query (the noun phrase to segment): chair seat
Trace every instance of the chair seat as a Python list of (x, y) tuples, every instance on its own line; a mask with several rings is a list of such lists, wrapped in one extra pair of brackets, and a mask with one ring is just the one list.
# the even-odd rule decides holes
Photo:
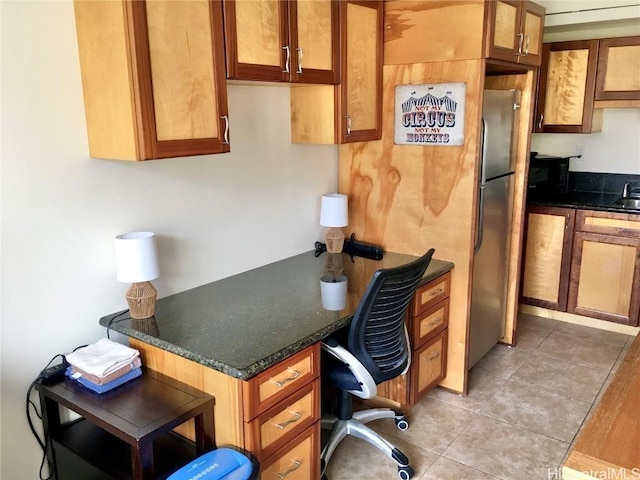
[(342, 364), (333, 363), (328, 372), (323, 372), (331, 383), (332, 385), (341, 390), (345, 390), (349, 391), (362, 389), (358, 380), (346, 365)]
[(231, 448), (219, 448), (202, 455), (169, 476), (167, 480), (190, 480), (196, 478), (200, 480), (248, 480), (256, 477), (252, 460), (245, 455)]

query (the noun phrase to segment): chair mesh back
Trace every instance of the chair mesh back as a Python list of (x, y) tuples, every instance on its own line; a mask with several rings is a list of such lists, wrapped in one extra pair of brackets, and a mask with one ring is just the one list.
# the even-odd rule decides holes
[(377, 384), (396, 377), (405, 369), (409, 360), (410, 347), (407, 343), (404, 325), (405, 315), (419, 283), (432, 258), (435, 249), (431, 249), (419, 259), (406, 265), (376, 271), (373, 276), (360, 302), (352, 320), (349, 332), (348, 348), (368, 370)]

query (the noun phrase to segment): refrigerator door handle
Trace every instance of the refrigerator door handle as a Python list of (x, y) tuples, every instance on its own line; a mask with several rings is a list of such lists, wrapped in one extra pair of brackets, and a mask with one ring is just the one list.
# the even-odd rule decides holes
[(482, 184), (478, 189), (478, 210), (477, 215), (476, 234), (476, 238), (474, 248), (474, 254), (476, 254), (482, 246), (483, 236), (484, 214), (483, 216), (484, 208), (484, 190), (485, 188)]

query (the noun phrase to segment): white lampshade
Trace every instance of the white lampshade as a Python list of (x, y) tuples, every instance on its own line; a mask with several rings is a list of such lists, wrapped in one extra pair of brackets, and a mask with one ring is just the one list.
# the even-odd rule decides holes
[(132, 232), (116, 236), (116, 247), (117, 277), (118, 281), (126, 283), (136, 283), (149, 281), (159, 277), (159, 270), (154, 232)]
[(347, 195), (334, 193), (336, 194), (327, 194), (323, 195), (322, 199), (320, 221), (320, 225), (327, 227), (343, 227), (348, 225), (348, 199)]

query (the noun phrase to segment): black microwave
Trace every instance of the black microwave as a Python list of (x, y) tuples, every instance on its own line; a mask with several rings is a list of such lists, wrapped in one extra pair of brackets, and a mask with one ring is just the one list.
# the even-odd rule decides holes
[(567, 193), (569, 180), (569, 161), (570, 157), (558, 157), (543, 155), (535, 155), (531, 154), (528, 175), (528, 194), (530, 195)]

